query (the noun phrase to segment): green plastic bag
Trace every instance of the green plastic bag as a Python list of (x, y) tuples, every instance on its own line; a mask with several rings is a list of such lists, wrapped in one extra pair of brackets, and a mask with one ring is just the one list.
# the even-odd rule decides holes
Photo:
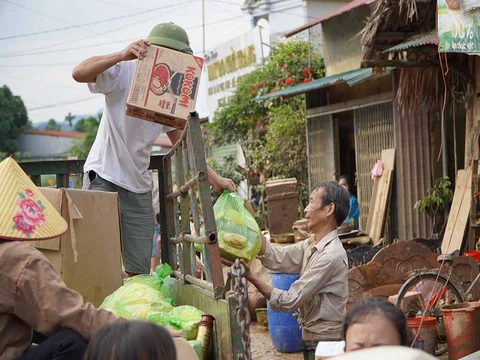
[(149, 314), (163, 312), (170, 312), (173, 308), (171, 303), (171, 299), (166, 299), (161, 293), (150, 286), (136, 282), (135, 282), (122, 286), (104, 300), (100, 307), (101, 308), (108, 310), (121, 317), (128, 319), (148, 320)]
[(150, 287), (158, 291), (161, 291), (162, 286), (162, 282), (158, 277), (157, 275), (145, 275), (141, 274), (143, 275), (137, 275), (133, 277), (124, 279), (124, 285), (139, 284), (145, 285)]
[(175, 279), (171, 278), (172, 270), (169, 264), (160, 264), (155, 269), (156, 275), (138, 275), (124, 280), (124, 285), (137, 284), (141, 284), (146, 285), (158, 291), (167, 299), (171, 298), (173, 293), (173, 286)]
[(165, 298), (171, 298), (173, 297), (174, 289), (174, 285), (176, 281), (174, 278), (168, 277), (169, 278), (165, 278), (160, 290), (160, 291)]
[(242, 259), (249, 263), (258, 255), (262, 244), (262, 236), (260, 228), (250, 213), (245, 207), (243, 198), (236, 193), (231, 193), (227, 190), (225, 190), (214, 205), (214, 210), (220, 253), (223, 258), (233, 261), (237, 258)]
[(148, 320), (162, 326), (170, 326), (178, 330), (181, 330), (187, 340), (195, 340), (197, 336), (199, 326), (203, 313), (203, 312), (192, 306), (184, 305), (186, 306), (180, 306), (173, 308), (170, 312), (166, 313), (163, 312), (153, 313), (148, 316)]

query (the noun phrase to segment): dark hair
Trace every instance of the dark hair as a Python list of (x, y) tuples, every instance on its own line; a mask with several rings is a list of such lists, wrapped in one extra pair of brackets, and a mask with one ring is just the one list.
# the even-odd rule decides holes
[(341, 225), (348, 215), (350, 210), (350, 194), (345, 188), (334, 181), (324, 182), (320, 183), (314, 187), (313, 192), (320, 188), (324, 189), (322, 201), (322, 206), (325, 206), (331, 203), (335, 203), (335, 213), (334, 213), (337, 224), (337, 227)]
[(389, 320), (397, 331), (400, 341), (400, 346), (410, 346), (406, 318), (403, 312), (393, 304), (381, 298), (371, 298), (373, 299), (368, 299), (356, 304), (349, 309), (347, 313), (343, 324), (342, 335), (343, 339), (346, 340), (346, 334), (348, 329), (351, 325), (364, 322), (369, 317), (373, 315), (379, 315), (383, 316)]
[(338, 183), (343, 179), (345, 180), (348, 185), (350, 185), (350, 182), (348, 176), (344, 175), (341, 175), (338, 179)]
[(172, 336), (166, 328), (158, 326), (156, 324), (144, 321), (121, 321), (106, 326), (97, 331), (88, 345), (85, 355), (84, 360), (131, 360), (129, 359), (144, 360), (154, 359), (163, 360), (177, 360), (175, 345)]

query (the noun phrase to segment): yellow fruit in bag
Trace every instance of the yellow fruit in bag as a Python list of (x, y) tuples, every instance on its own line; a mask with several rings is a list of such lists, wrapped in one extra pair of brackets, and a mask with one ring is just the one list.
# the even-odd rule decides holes
[(219, 237), (223, 237), (223, 241), (229, 245), (230, 246), (238, 249), (242, 249), (246, 247), (248, 240), (243, 236), (239, 234), (223, 232), (219, 232)]

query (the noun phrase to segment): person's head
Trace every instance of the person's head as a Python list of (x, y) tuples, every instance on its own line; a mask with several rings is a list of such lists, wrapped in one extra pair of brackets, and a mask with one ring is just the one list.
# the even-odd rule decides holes
[(350, 186), (350, 183), (348, 177), (345, 175), (341, 175), (338, 179), (338, 181), (339, 185), (343, 186), (346, 190), (349, 190)]
[(310, 196), (308, 205), (305, 210), (308, 227), (314, 233), (321, 229), (322, 227), (327, 226), (337, 227), (341, 225), (348, 215), (350, 207), (350, 201), (348, 192), (336, 182), (332, 181), (330, 182), (323, 182), (315, 186)]
[(409, 346), (409, 339), (406, 318), (403, 312), (393, 304), (383, 299), (374, 298), (365, 300), (353, 306), (348, 310), (343, 326), (343, 338), (345, 341), (345, 352), (353, 351), (365, 348), (380, 346)]
[(172, 49), (177, 51), (184, 52), (189, 54), (193, 54), (188, 36), (185, 30), (181, 27), (171, 22), (169, 23), (162, 23), (155, 26), (151, 31), (147, 39), (152, 44)]
[(85, 355), (84, 360), (128, 360), (132, 359), (143, 360), (155, 359), (160, 360), (177, 360), (175, 345), (172, 336), (166, 328), (158, 326), (153, 323), (142, 321), (124, 321), (108, 325), (100, 329), (92, 338), (87, 348)]

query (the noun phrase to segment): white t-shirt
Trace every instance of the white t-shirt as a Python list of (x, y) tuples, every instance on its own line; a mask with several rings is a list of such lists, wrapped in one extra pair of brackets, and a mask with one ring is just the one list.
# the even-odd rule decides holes
[(85, 172), (94, 171), (101, 177), (108, 181), (134, 193), (145, 193), (152, 190), (152, 182), (148, 172), (151, 152), (155, 141), (161, 133), (173, 130), (172, 128), (158, 124), (134, 118), (126, 115), (126, 104), (131, 82), (134, 76), (135, 66), (135, 61), (124, 61), (115, 65), (96, 77), (96, 83), (89, 83), (88, 87), (92, 93), (100, 93), (105, 95), (105, 106), (96, 138), (88, 156), (84, 168)]

